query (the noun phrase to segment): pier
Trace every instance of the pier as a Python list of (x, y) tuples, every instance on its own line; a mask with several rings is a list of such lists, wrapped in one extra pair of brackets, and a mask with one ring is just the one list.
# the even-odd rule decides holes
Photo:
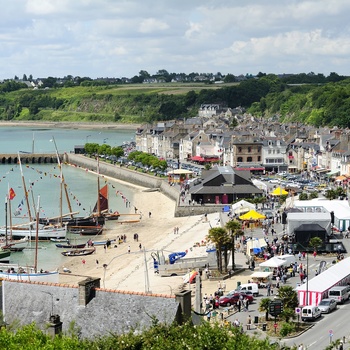
[[(52, 164), (57, 163), (57, 158), (56, 154), (52, 153), (51, 154), (47, 153), (20, 153), (20, 157), (22, 165), (23, 164)], [(18, 164), (18, 154), (0, 154), (0, 164)], [(59, 155), (61, 161), (63, 160), (63, 156)]]

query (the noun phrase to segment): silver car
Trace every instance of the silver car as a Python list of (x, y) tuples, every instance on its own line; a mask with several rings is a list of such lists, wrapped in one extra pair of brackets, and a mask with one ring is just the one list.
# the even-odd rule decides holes
[(335, 300), (327, 298), (328, 299), (323, 299), (319, 304), (318, 306), (321, 311), (321, 313), (329, 313), (337, 308), (337, 304)]

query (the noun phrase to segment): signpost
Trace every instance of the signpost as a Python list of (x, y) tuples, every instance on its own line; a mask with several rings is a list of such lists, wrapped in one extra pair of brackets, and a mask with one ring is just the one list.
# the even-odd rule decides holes
[(295, 313), (297, 314), (298, 320), (298, 325), (297, 327), (299, 331), (300, 325), (300, 318), (301, 308), (297, 307), (295, 309)]
[(275, 322), (274, 324), (275, 332), (276, 334), (277, 326), (277, 316), (281, 314), (283, 311), (283, 305), (282, 300), (277, 300), (279, 299), (272, 301), (269, 304), (269, 313), (273, 316), (275, 317)]
[(330, 344), (332, 343), (333, 331), (331, 330), (329, 330)]

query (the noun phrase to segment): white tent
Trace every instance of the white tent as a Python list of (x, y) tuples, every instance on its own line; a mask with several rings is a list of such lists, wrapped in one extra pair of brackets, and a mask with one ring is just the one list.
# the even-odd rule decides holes
[(255, 209), (255, 205), (247, 201), (243, 200), (240, 201), (236, 203), (232, 204), (232, 210), (233, 212), (238, 214), (242, 214), (251, 210), (251, 209)]
[(266, 241), (262, 238), (258, 239), (259, 238), (255, 238), (257, 239), (247, 240), (246, 245), (246, 253), (248, 256), (252, 255), (253, 252), (254, 254), (254, 249), (262, 250), (260, 249), (263, 248), (267, 246), (267, 245)]
[(266, 268), (276, 268), (287, 264), (287, 262), (278, 258), (279, 257), (273, 257), (260, 264), (259, 265), (262, 270), (263, 270)]

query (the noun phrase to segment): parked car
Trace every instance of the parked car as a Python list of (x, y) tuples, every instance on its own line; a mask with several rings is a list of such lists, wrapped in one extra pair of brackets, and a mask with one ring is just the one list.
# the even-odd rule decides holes
[(303, 322), (304, 321), (313, 321), (320, 317), (321, 317), (321, 310), (317, 307), (319, 306), (306, 306), (302, 308), (301, 317)]
[(271, 220), (275, 217), (274, 216), (273, 212), (268, 210), (266, 212), (265, 209), (262, 213), (264, 214), (262, 215), (265, 215), (267, 219)]
[(319, 303), (318, 307), (321, 311), (321, 313), (329, 313), (337, 308), (337, 304), (335, 300), (334, 299), (326, 298), (328, 299), (324, 299)]
[(237, 304), (237, 302), (240, 298), (241, 294), (243, 296), (243, 300), (248, 300), (249, 304), (250, 304), (253, 302), (254, 298), (250, 295), (248, 295), (242, 292), (238, 293), (229, 294), (221, 297), (220, 297), (219, 301), (219, 305), (222, 306), (229, 306)]

